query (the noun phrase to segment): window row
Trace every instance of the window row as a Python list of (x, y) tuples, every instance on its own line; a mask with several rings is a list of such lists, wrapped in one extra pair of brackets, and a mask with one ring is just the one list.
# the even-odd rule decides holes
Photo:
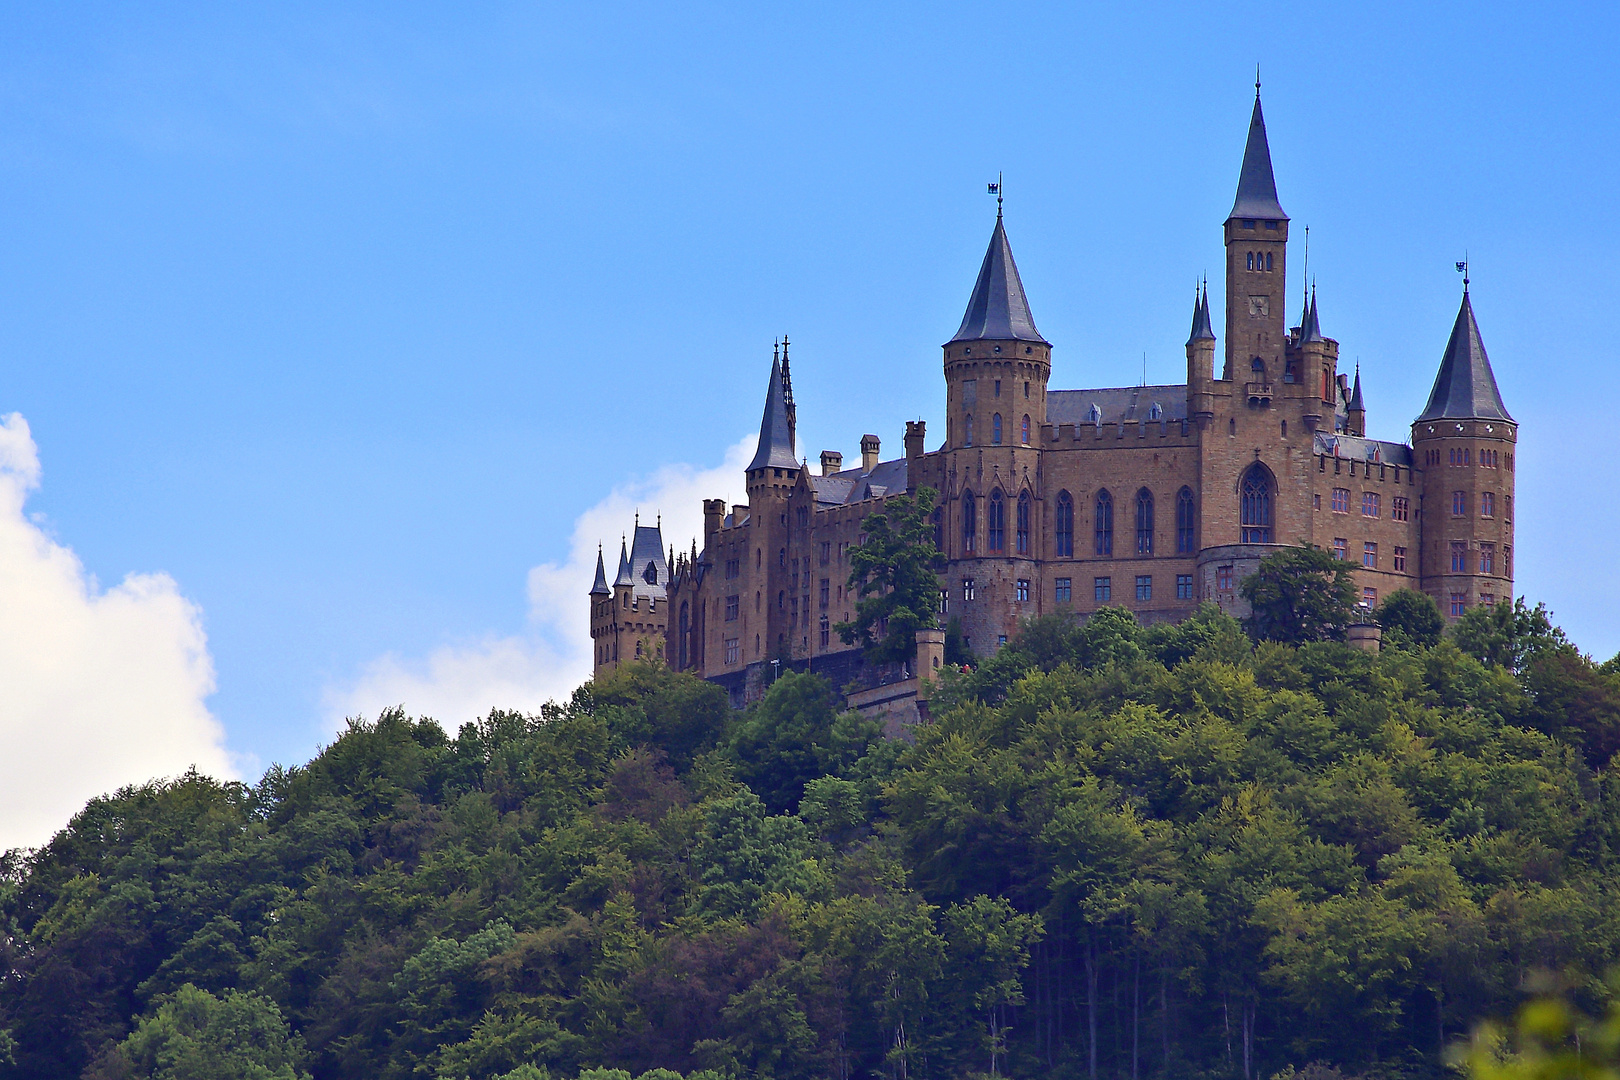
[[(1380, 518), (1382, 511), (1382, 495), (1377, 492), (1365, 491), (1361, 493), (1360, 509), (1362, 516), (1370, 518)], [(1352, 492), (1347, 488), (1333, 488), (1330, 497), (1330, 509), (1335, 513), (1349, 514), (1351, 508)], [(1410, 517), (1410, 502), (1408, 497), (1395, 496), (1390, 499), (1389, 519), (1396, 521), (1408, 521)], [(1313, 508), (1320, 510), (1320, 496), (1316, 494), (1313, 498)]]
[(1476, 551), (1471, 552), (1467, 541), (1452, 541), (1449, 545), (1450, 560), (1449, 564), (1451, 573), (1469, 573), (1471, 561), (1477, 573), (1508, 576), (1512, 577), (1512, 546), (1504, 545), (1501, 549), (1500, 570), (1498, 566), (1496, 544), (1488, 542), (1479, 542)]
[[(1368, 569), (1380, 569), (1379, 543), (1371, 541), (1364, 541), (1362, 552), (1362, 566)], [(1390, 569), (1399, 572), (1406, 572), (1408, 549), (1400, 545), (1392, 545)], [(1332, 543), (1332, 549), (1335, 557), (1341, 560), (1348, 560), (1350, 556), (1349, 542), (1346, 538), (1334, 537)]]
[[(1479, 516), (1485, 520), (1496, 517), (1497, 501), (1496, 492), (1478, 492)], [(1467, 491), (1458, 490), (1452, 493), (1452, 516), (1457, 517), (1467, 517), (1469, 513), (1469, 495)], [(1502, 495), (1503, 521), (1512, 522), (1512, 495)]]
[(1257, 271), (1268, 272), (1274, 270), (1273, 252), (1247, 252), (1246, 257), (1246, 268), (1251, 271)]
[(1439, 466), (1443, 457), (1446, 465), (1456, 467), (1465, 467), (1475, 465), (1485, 468), (1512, 471), (1514, 466), (1514, 453), (1491, 448), (1449, 447), (1444, 454), (1437, 447), (1425, 451), (1424, 465)]
[[(1059, 577), (1054, 580), (1054, 601), (1059, 604), (1071, 603), (1073, 598), (1073, 582), (1071, 577)], [(1111, 602), (1112, 576), (1098, 576), (1094, 579), (1094, 601), (1102, 605)], [(1195, 595), (1194, 576), (1189, 574), (1178, 574), (1176, 578), (1176, 600), (1193, 600)], [(1153, 597), (1153, 575), (1135, 575), (1135, 598), (1139, 601), (1151, 601)], [(1016, 579), (1014, 589), (1014, 599), (1018, 602), (1029, 602), (1032, 597), (1032, 585), (1030, 579)], [(964, 577), (961, 581), (962, 600), (975, 601), (977, 594), (976, 579)], [(949, 590), (941, 590), (940, 612), (945, 613), (949, 607)]]
[[(1003, 421), (1000, 413), (994, 413), (991, 419), (991, 445), (1003, 445)], [(1032, 429), (1030, 416), (1025, 413), (1020, 422), (1019, 436), (1021, 445), (1030, 446)], [(970, 413), (964, 416), (964, 445), (970, 447), (974, 446), (974, 416)]]

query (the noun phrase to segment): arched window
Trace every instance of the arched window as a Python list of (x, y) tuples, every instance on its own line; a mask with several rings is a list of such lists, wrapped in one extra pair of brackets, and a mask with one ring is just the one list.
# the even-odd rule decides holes
[(1265, 258), (1265, 268), (1269, 273), (1273, 268), (1273, 253), (1267, 251)]
[(1113, 501), (1109, 492), (1105, 489), (1098, 493), (1096, 500), (1095, 527), (1095, 543), (1094, 547), (1096, 555), (1111, 555), (1113, 534)]
[(1272, 543), (1272, 523), (1273, 497), (1272, 478), (1266, 467), (1256, 461), (1244, 474), (1240, 486), (1241, 518), (1241, 543)]
[(963, 551), (970, 553), (976, 550), (976, 502), (975, 497), (971, 490), (966, 490), (962, 497), (962, 523)]
[(965, 432), (964, 445), (968, 447), (972, 447), (974, 434), (973, 427), (973, 417), (969, 413), (965, 418)]
[(1247, 255), (1247, 269), (1251, 271), (1255, 270), (1254, 259), (1254, 253), (1250, 251)]
[(644, 581), (650, 585), (657, 585), (658, 579), (656, 564), (650, 560), (643, 574)]
[(1263, 380), (1265, 372), (1265, 364), (1262, 358), (1256, 356), (1252, 358), (1251, 367), (1257, 379)]
[(1057, 498), (1055, 517), (1055, 556), (1067, 558), (1073, 556), (1074, 505), (1070, 494), (1065, 490), (1060, 492)]
[(678, 663), (681, 668), (685, 668), (688, 663), (688, 637), (690, 624), (688, 603), (683, 601), (681, 605), (678, 623)]
[(1021, 441), (1023, 445), (1029, 445), (1031, 437), (1031, 421), (1029, 415), (1025, 414), (1022, 419), (1021, 426)]
[(1136, 498), (1136, 551), (1138, 555), (1152, 555), (1154, 536), (1154, 500), (1150, 490), (1143, 488), (1138, 491)]
[(992, 492), (987, 502), (987, 551), (992, 552), (1004, 551), (1005, 513), (1005, 500), (999, 489)]
[(1016, 513), (1016, 552), (1021, 555), (1027, 555), (1030, 551), (1030, 522), (1032, 510), (1032, 499), (1027, 491), (1020, 494), (1017, 502)]
[(1177, 531), (1177, 554), (1192, 554), (1195, 550), (1195, 505), (1191, 489), (1184, 486), (1178, 494), (1176, 511)]
[(992, 419), (992, 445), (1002, 445), (1002, 416), (998, 413), (994, 413)]

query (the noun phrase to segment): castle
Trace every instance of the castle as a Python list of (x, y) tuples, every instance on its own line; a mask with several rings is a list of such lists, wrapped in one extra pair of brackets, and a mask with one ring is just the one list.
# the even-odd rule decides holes
[(898, 494), (928, 486), (939, 494), (935, 541), (942, 553), (940, 618), (958, 621), (967, 651), (984, 655), (1007, 641), (1025, 616), (1123, 606), (1147, 622), (1185, 617), (1203, 600), (1243, 613), (1237, 586), (1264, 556), (1284, 546), (1311, 542), (1354, 564), (1360, 600), (1369, 607), (1397, 588), (1422, 589), (1450, 616), (1512, 595), (1515, 422), (1502, 404), (1466, 289), (1428, 401), (1411, 425), (1411, 444), (1368, 438), (1359, 370), (1352, 381), (1338, 369), (1339, 343), (1322, 333), (1313, 289), (1297, 327), (1283, 325), (1289, 219), (1278, 201), (1258, 86), (1234, 204), (1225, 224), (1224, 358), (1215, 373), (1216, 339), (1207, 286), (1194, 299), (1185, 384), (1051, 390), (1051, 345), (1038, 331), (1018, 273), (1000, 210), (959, 330), (943, 347), (947, 421), (942, 445), (927, 451), (922, 421), (906, 423), (903, 456), (882, 461), (878, 436), (862, 436), (860, 465), (846, 469), (836, 451), (822, 451), (818, 474), (799, 456), (787, 343), (772, 361), (757, 452), (746, 469), (746, 504), (705, 500), (701, 550), (666, 556), (660, 530), (639, 525), (610, 585), (600, 554), (590, 601), (598, 672), (638, 655), (662, 655), (671, 666), (726, 683), (740, 703), (746, 674), (774, 660), (827, 662), (854, 657), (832, 628), (855, 610), (848, 552), (861, 541), (862, 520)]

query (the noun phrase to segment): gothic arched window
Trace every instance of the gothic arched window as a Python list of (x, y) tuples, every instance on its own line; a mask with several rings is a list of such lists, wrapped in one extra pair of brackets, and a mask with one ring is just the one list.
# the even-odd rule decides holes
[(1247, 264), (1246, 268), (1251, 271), (1255, 270), (1254, 259), (1254, 253), (1250, 251), (1247, 255)]
[(1027, 491), (1020, 494), (1017, 502), (1016, 513), (1016, 552), (1021, 555), (1027, 555), (1030, 550), (1030, 522), (1032, 510), (1032, 499)]
[(688, 603), (683, 601), (680, 610), (678, 624), (678, 663), (681, 668), (685, 668), (688, 663), (688, 637), (690, 626), (690, 616)]
[(970, 553), (976, 550), (976, 500), (971, 490), (966, 490), (962, 496), (962, 525), (963, 551)]
[(1057, 498), (1055, 517), (1055, 556), (1068, 558), (1073, 556), (1074, 506), (1070, 494), (1065, 490), (1060, 492)]
[(994, 413), (992, 419), (992, 445), (1002, 445), (1002, 416), (998, 413)]
[(1005, 500), (999, 489), (992, 492), (987, 502), (987, 551), (998, 552), (1004, 550), (1005, 516)]
[(1138, 555), (1153, 555), (1154, 521), (1154, 500), (1150, 490), (1143, 488), (1138, 491), (1136, 498), (1136, 551)]
[(969, 413), (965, 418), (965, 434), (964, 445), (968, 447), (972, 447), (974, 434), (973, 427), (973, 416)]
[(1190, 554), (1195, 552), (1195, 523), (1196, 513), (1194, 500), (1190, 488), (1184, 486), (1178, 494), (1176, 511), (1177, 531), (1177, 554)]
[(1244, 474), (1240, 484), (1241, 522), (1241, 543), (1272, 543), (1273, 486), (1271, 474), (1265, 466), (1256, 461)]
[(1273, 268), (1273, 253), (1267, 251), (1265, 258), (1265, 268), (1269, 273)]
[(1029, 414), (1025, 414), (1022, 419), (1021, 426), (1021, 440), (1023, 445), (1029, 445), (1031, 437), (1031, 422)]
[(1094, 554), (1099, 555), (1111, 555), (1113, 535), (1113, 501), (1109, 492), (1105, 489), (1098, 493), (1096, 500)]

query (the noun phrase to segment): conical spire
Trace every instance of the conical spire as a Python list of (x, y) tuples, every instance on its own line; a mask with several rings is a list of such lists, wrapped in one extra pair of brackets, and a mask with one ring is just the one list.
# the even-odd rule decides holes
[(1311, 293), (1304, 321), (1301, 330), (1301, 343), (1322, 342), (1326, 340), (1320, 328), (1314, 287)]
[(1036, 328), (1006, 234), (1003, 220), (998, 216), (991, 239), (959, 330), (949, 343), (982, 340), (1011, 340), (1048, 344)]
[(1276, 187), (1259, 93), (1257, 84), (1256, 93), (1235, 202), (1228, 220), (1235, 218), (1278, 220), (1288, 220), (1278, 201)]
[(621, 537), (621, 555), (615, 585), (630, 585), (634, 584), (628, 552), (624, 539)]
[(589, 595), (609, 595), (610, 591), (605, 578), (605, 568), (601, 546), (599, 545), (598, 556), (595, 579)]
[(1195, 307), (1190, 335), (1187, 344), (1190, 346), (1196, 342), (1215, 339), (1212, 327), (1208, 305), (1207, 284), (1204, 284), (1195, 297)]
[(1359, 370), (1359, 361), (1356, 366), (1351, 398), (1347, 409), (1352, 412), (1360, 411), (1365, 413)]
[(795, 452), (793, 427), (788, 414), (789, 391), (785, 381), (779, 356), (773, 356), (767, 396), (756, 454), (747, 468), (749, 472), (759, 468), (775, 467), (797, 469), (799, 465)]
[(1512, 422), (1512, 418), (1505, 409), (1476, 322), (1469, 294), (1465, 286), (1461, 305), (1426, 408), (1417, 418), (1417, 422), (1439, 419), (1493, 419)]

